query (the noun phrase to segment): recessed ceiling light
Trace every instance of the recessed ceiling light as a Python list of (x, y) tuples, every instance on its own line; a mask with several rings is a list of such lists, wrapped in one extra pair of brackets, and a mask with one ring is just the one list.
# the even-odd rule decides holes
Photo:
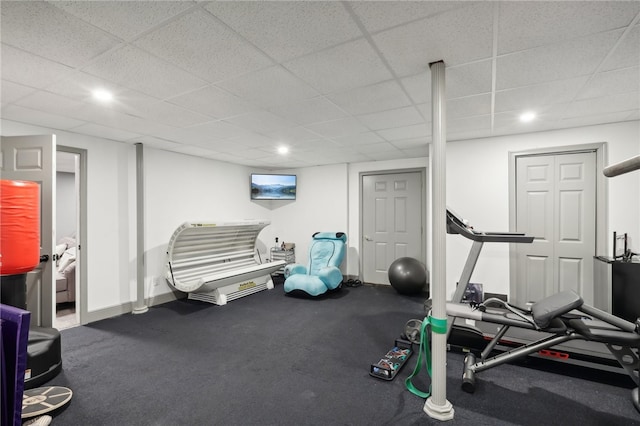
[(285, 146), (279, 146), (277, 150), (279, 154), (284, 155), (288, 153), (289, 152), (289, 148)]
[(92, 92), (93, 97), (97, 100), (103, 102), (108, 102), (112, 100), (113, 100), (113, 94), (110, 92), (106, 90), (102, 89), (97, 89)]
[(535, 112), (534, 112), (529, 111), (522, 114), (521, 114), (519, 118), (521, 122), (525, 122), (524, 123), (533, 121), (536, 117), (536, 116)]

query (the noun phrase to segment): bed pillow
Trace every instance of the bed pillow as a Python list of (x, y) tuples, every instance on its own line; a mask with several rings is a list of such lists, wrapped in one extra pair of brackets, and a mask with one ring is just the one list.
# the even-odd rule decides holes
[(57, 270), (62, 273), (68, 265), (76, 261), (76, 249), (75, 247), (71, 247), (65, 251), (61, 258), (60, 258)]

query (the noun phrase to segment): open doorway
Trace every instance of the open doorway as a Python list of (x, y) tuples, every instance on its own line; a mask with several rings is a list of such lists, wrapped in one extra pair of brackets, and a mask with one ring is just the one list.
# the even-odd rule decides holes
[(75, 152), (69, 152), (60, 147), (56, 153), (56, 252), (54, 257), (55, 273), (55, 296), (56, 315), (54, 323), (55, 328), (62, 329), (74, 327), (80, 324), (80, 272), (82, 268), (80, 252), (80, 213), (81, 209), (80, 196), (80, 154)]

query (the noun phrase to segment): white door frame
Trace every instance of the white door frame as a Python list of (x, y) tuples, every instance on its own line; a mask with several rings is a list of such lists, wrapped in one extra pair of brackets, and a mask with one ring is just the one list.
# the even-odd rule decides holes
[[(596, 152), (596, 250), (596, 254), (606, 252), (607, 239), (608, 207), (607, 209), (608, 197), (606, 181), (603, 171), (607, 163), (606, 142), (597, 143), (556, 147), (543, 148), (514, 152), (509, 152), (509, 232), (516, 232), (516, 160), (521, 156), (544, 155), (553, 155), (571, 153)], [(510, 244), (509, 254), (510, 280), (510, 295), (516, 292), (517, 270), (517, 252), (515, 244)]]
[(78, 176), (76, 176), (79, 189), (79, 215), (78, 219), (79, 229), (78, 249), (79, 263), (79, 275), (77, 278), (79, 281), (79, 298), (76, 299), (79, 324), (84, 325), (88, 323), (87, 307), (88, 295), (88, 273), (87, 248), (88, 250), (87, 236), (87, 150), (78, 148), (58, 145), (57, 151), (69, 153), (78, 155)]
[(363, 280), (364, 272), (364, 249), (365, 240), (363, 223), (364, 221), (364, 199), (363, 180), (364, 176), (381, 175), (418, 172), (421, 173), (422, 184), (424, 189), (422, 196), (422, 203), (421, 225), (422, 229), (421, 248), (424, 260), (428, 259), (426, 236), (428, 231), (427, 226), (427, 200), (426, 167), (416, 167), (418, 168), (395, 169), (359, 172), (359, 209), (360, 213), (359, 222), (359, 231), (360, 235), (359, 248), (360, 252), (359, 261), (359, 279)]

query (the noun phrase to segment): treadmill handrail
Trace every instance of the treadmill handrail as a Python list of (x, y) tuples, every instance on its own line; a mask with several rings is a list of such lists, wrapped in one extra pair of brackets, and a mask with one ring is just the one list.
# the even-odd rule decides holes
[(447, 233), (452, 234), (459, 234), (470, 240), (481, 242), (520, 243), (532, 243), (535, 238), (532, 236), (527, 236), (526, 234), (513, 232), (484, 232), (476, 231), (466, 225), (463, 220), (450, 210), (447, 208)]

